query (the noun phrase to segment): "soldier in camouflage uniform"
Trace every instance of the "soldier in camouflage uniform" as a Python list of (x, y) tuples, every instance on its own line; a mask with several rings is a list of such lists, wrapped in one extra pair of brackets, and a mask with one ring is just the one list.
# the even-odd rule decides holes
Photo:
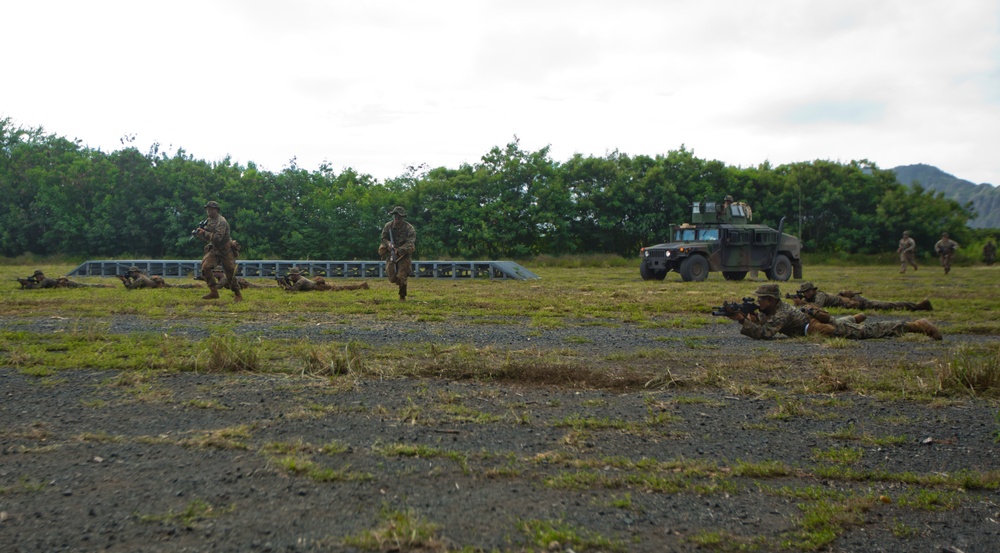
[(73, 281), (64, 276), (53, 279), (45, 276), (43, 270), (35, 270), (32, 276), (34, 283), (22, 284), (22, 289), (38, 289), (61, 288), (82, 288), (86, 287), (95, 288), (106, 288), (112, 286), (103, 284), (86, 284)]
[(932, 311), (932, 306), (927, 298), (918, 303), (910, 302), (891, 302), (868, 299), (855, 292), (847, 290), (840, 292), (836, 295), (820, 291), (810, 282), (806, 281), (801, 284), (798, 290), (798, 295), (792, 298), (796, 306), (811, 305), (819, 308), (840, 307), (845, 309), (866, 311), (873, 310), (908, 310), (912, 311), (923, 310)]
[(945, 274), (950, 273), (952, 258), (959, 245), (954, 241), (949, 238), (949, 234), (947, 232), (943, 232), (939, 241), (935, 243), (935, 251), (938, 255)]
[(904, 231), (901, 239), (900, 239), (897, 251), (900, 255), (901, 269), (900, 273), (905, 273), (908, 265), (912, 265), (915, 272), (918, 268), (915, 260), (916, 244), (913, 238), (910, 237), (909, 231)]
[[(217, 286), (221, 288), (228, 288), (229, 281), (224, 272), (224, 268), (220, 265), (215, 266), (212, 271), (212, 272), (217, 282)], [(254, 285), (244, 278), (242, 277), (235, 277), (241, 289), (245, 289), (254, 286)]]
[(311, 280), (302, 276), (300, 271), (297, 267), (293, 267), (289, 272), (287, 276), (288, 283), (282, 279), (278, 280), (279, 284), (287, 291), (337, 291), (350, 290), (369, 289), (368, 282), (363, 282), (359, 284), (335, 285), (328, 284), (323, 277), (315, 277), (315, 279)]
[(995, 261), (997, 250), (996, 246), (992, 239), (989, 239), (983, 248), (983, 255), (984, 261), (988, 266), (992, 266)]
[(732, 313), (727, 317), (741, 324), (741, 334), (757, 339), (774, 339), (778, 333), (793, 337), (816, 334), (842, 337), (850, 339), (867, 339), (899, 336), (906, 332), (918, 332), (926, 334), (936, 340), (941, 340), (941, 333), (926, 319), (911, 322), (899, 321), (862, 324), (854, 317), (829, 318), (828, 314), (818, 312), (813, 308), (805, 308), (808, 312), (801, 310), (781, 301), (777, 284), (763, 284), (755, 292), (760, 308), (758, 314), (748, 316), (741, 312)]
[(407, 277), (412, 274), (412, 255), (415, 250), (415, 243), (416, 235), (414, 227), (409, 223), (405, 221), (406, 211), (402, 206), (397, 206), (387, 213), (393, 216), (393, 220), (384, 225), (381, 236), (381, 243), (377, 253), (386, 261), (386, 272), (389, 282), (398, 285), (400, 301), (405, 301), (407, 294)]
[(128, 270), (128, 275), (119, 275), (119, 278), (127, 289), (131, 290), (147, 288), (164, 288), (169, 287), (161, 277), (152, 278), (147, 276), (136, 266), (131, 266)]
[(228, 222), (220, 213), (220, 205), (214, 201), (209, 201), (205, 206), (207, 217), (206, 226), (195, 230), (193, 234), (206, 242), (202, 264), (202, 275), (211, 291), (201, 299), (219, 299), (218, 284), (211, 270), (217, 265), (222, 265), (231, 289), (235, 293), (234, 301), (243, 301), (238, 281), (235, 280), (236, 261), (239, 245), (232, 239)]
[(155, 289), (176, 287), (177, 288), (200, 288), (201, 286), (197, 284), (182, 284), (172, 285), (167, 283), (163, 277), (159, 275), (147, 276), (136, 266), (131, 266), (128, 271), (128, 275), (119, 275), (119, 278), (125, 287), (130, 290), (143, 289)]

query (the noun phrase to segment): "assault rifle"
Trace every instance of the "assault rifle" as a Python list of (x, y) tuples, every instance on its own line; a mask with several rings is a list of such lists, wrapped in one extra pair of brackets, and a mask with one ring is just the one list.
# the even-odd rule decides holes
[(208, 218), (199, 223), (196, 229), (192, 230), (188, 241), (193, 241), (197, 237), (199, 233), (198, 231), (206, 228), (208, 223)]
[(741, 312), (745, 315), (749, 316), (759, 310), (760, 306), (755, 302), (755, 298), (751, 297), (743, 297), (742, 303), (732, 302), (725, 302), (720, 306), (713, 307), (712, 316), (727, 316)]
[(278, 284), (280, 286), (284, 288), (291, 287), (293, 284), (291, 280), (287, 274), (283, 276), (275, 276), (275, 280)]
[(35, 285), (39, 282), (34, 276), (30, 276), (24, 279), (20, 278), (15, 278), (20, 284), (22, 289), (30, 287)]
[(786, 293), (785, 296), (786, 299), (796, 299), (805, 300), (804, 296), (801, 292), (797, 292), (793, 294), (789, 293)]
[(390, 249), (390, 262), (394, 264), (398, 263), (398, 256), (391, 227), (389, 230), (390, 239), (389, 243)]

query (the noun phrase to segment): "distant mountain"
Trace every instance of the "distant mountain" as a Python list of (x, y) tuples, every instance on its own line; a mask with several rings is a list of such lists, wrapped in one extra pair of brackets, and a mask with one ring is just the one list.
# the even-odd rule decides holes
[(905, 185), (912, 185), (915, 181), (925, 188), (937, 192), (942, 192), (945, 198), (954, 200), (963, 206), (971, 200), (977, 217), (969, 222), (968, 226), (974, 228), (1000, 228), (1000, 189), (987, 183), (977, 184), (958, 178), (935, 167), (923, 164), (896, 167), (892, 169), (895, 173), (899, 182)]

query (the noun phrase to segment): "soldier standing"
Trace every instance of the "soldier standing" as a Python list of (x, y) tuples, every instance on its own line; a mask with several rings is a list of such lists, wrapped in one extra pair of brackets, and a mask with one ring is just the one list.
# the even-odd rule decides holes
[(387, 213), (393, 216), (393, 220), (385, 224), (381, 236), (381, 243), (377, 253), (386, 261), (386, 272), (389, 282), (398, 285), (400, 301), (405, 301), (407, 293), (407, 280), (412, 271), (412, 255), (415, 250), (415, 243), (416, 235), (414, 227), (409, 223), (405, 221), (406, 211), (402, 206), (397, 206)]
[(997, 249), (995, 244), (992, 239), (989, 239), (983, 248), (983, 255), (984, 261), (988, 266), (992, 266), (995, 261)]
[(939, 241), (935, 243), (935, 250), (939, 257), (941, 265), (944, 269), (944, 273), (949, 274), (951, 267), (951, 261), (953, 256), (959, 245), (954, 241), (949, 238), (949, 234), (947, 232), (943, 232)]
[(909, 231), (904, 231), (897, 250), (900, 255), (901, 269), (900, 273), (905, 273), (906, 271), (907, 265), (912, 265), (915, 272), (918, 268), (915, 259), (916, 244), (913, 238), (910, 237)]
[(220, 213), (220, 205), (214, 201), (209, 201), (204, 207), (208, 218), (203, 228), (199, 228), (194, 231), (195, 235), (207, 242), (204, 248), (204, 256), (202, 262), (201, 272), (211, 291), (201, 299), (219, 299), (217, 282), (212, 272), (213, 267), (220, 264), (224, 269), (228, 283), (235, 296), (234, 301), (242, 301), (242, 297), (239, 284), (235, 277), (236, 263), (236, 256), (238, 252), (238, 245), (232, 240), (228, 221)]

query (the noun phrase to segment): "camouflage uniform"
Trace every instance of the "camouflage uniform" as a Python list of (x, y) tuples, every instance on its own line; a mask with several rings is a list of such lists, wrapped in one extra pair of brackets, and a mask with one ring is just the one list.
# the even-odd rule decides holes
[(838, 318), (831, 322), (835, 328), (835, 336), (851, 339), (866, 339), (903, 336), (908, 330), (906, 321), (885, 321), (858, 323)]
[(227, 280), (238, 301), (242, 299), (239, 284), (235, 279), (236, 263), (236, 253), (233, 248), (233, 242), (228, 221), (218, 213), (219, 206), (218, 202), (210, 201), (203, 207), (215, 209), (214, 213), (210, 211), (203, 233), (197, 235), (207, 243), (204, 248), (204, 256), (202, 262), (202, 275), (211, 290), (203, 299), (218, 299), (217, 282), (211, 270), (219, 264), (223, 267)]
[[(855, 293), (847, 291), (843, 291), (835, 295), (820, 291), (809, 281), (801, 283), (798, 292), (803, 299), (796, 298), (794, 301), (796, 305), (812, 305), (819, 308), (838, 307), (853, 310), (907, 310), (911, 311), (924, 310), (933, 310), (929, 300), (924, 300), (918, 303), (910, 302), (895, 302), (872, 300)], [(814, 293), (813, 298), (809, 297), (810, 293)]]
[(755, 339), (772, 339), (779, 333), (794, 337), (806, 335), (808, 326), (811, 320), (808, 315), (788, 304), (779, 300), (774, 313), (769, 315), (762, 312), (757, 316), (759, 321), (755, 322), (748, 318), (743, 321), (740, 333)]
[(990, 240), (983, 246), (983, 255), (984, 261), (987, 265), (992, 266), (995, 261), (997, 249), (996, 246), (992, 240)]
[[(223, 288), (228, 288), (229, 279), (225, 275), (224, 270), (221, 265), (215, 267), (213, 270), (213, 274), (217, 281), (217, 286)], [(237, 282), (239, 283), (240, 289), (244, 289), (255, 286), (243, 277), (236, 277)]]
[[(741, 334), (757, 339), (772, 339), (779, 333), (794, 337), (809, 334), (820, 334), (851, 339), (867, 339), (899, 336), (907, 332), (918, 332), (926, 334), (936, 340), (942, 340), (941, 332), (925, 319), (911, 322), (901, 321), (889, 321), (866, 324), (856, 323), (854, 317), (847, 316), (831, 319), (828, 314), (811, 311), (820, 320), (780, 300), (778, 284), (766, 284), (760, 286), (755, 293), (760, 301), (761, 296), (770, 296), (776, 303), (772, 314), (760, 311), (756, 322), (746, 317), (741, 324)], [(809, 310), (813, 308), (802, 308)]]
[(935, 243), (935, 251), (938, 255), (945, 274), (949, 274), (951, 267), (951, 261), (955, 251), (959, 247), (957, 243), (949, 238), (948, 232), (945, 232), (939, 241)]
[(131, 290), (147, 288), (165, 288), (170, 286), (160, 277), (149, 277), (142, 273), (138, 267), (133, 266), (129, 268), (129, 275), (128, 279), (122, 279), (123, 284), (127, 289)]
[(32, 276), (36, 282), (24, 285), (21, 288), (28, 289), (70, 288), (105, 288), (110, 286), (103, 284), (86, 284), (73, 281), (64, 276), (53, 279), (45, 276), (42, 270), (36, 270)]
[(302, 276), (300, 270), (296, 267), (289, 269), (288, 278), (288, 283), (279, 279), (279, 284), (287, 291), (312, 291), (323, 290), (321, 284), (325, 285), (324, 281), (314, 281)]
[(900, 255), (901, 269), (900, 273), (905, 273), (907, 265), (911, 265), (915, 271), (918, 269), (915, 259), (916, 243), (910, 236), (908, 231), (904, 231), (903, 236), (900, 240), (897, 251)]
[[(406, 214), (405, 209), (400, 206), (395, 206), (388, 214), (400, 216), (397, 223), (396, 217), (391, 221), (385, 224), (381, 236), (381, 244), (378, 251), (381, 257), (386, 260), (386, 272), (389, 282), (398, 285), (400, 300), (405, 300), (407, 293), (407, 284), (408, 276), (412, 274), (412, 255), (415, 250), (415, 243), (416, 235), (414, 227), (404, 220)], [(397, 257), (395, 262), (390, 261), (392, 248), (390, 243), (394, 244)]]

